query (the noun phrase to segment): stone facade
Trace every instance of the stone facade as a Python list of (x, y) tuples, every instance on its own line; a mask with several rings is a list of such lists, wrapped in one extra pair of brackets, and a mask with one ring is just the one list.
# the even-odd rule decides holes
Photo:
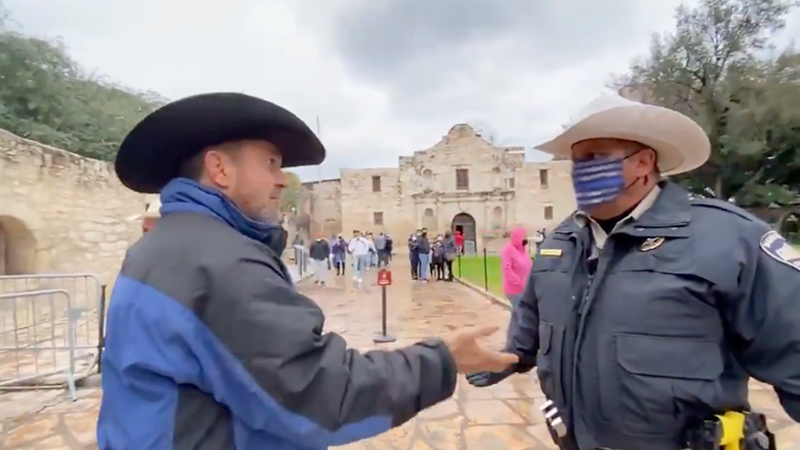
[[(398, 168), (341, 169), (341, 179), (324, 181), (318, 186), (311, 182), (311, 202), (314, 206), (313, 220), (317, 225), (316, 232), (322, 228), (319, 224), (341, 224), (340, 229), (347, 236), (355, 229), (389, 233), (404, 242), (406, 237), (417, 228), (426, 227), (434, 233), (456, 228), (462, 229), (474, 248), (497, 251), (504, 242), (508, 232), (515, 226), (524, 225), (531, 231), (541, 228), (551, 229), (573, 211), (575, 206), (570, 176), (570, 162), (561, 160), (542, 163), (524, 162), (524, 149), (520, 147), (499, 148), (492, 145), (467, 125), (455, 125), (433, 148), (400, 158)], [(314, 196), (314, 188), (326, 194)], [(400, 244), (397, 250), (402, 252), (405, 246)]]
[(98, 275), (103, 282), (111, 284), (118, 271), (126, 250), (141, 234), (141, 223), (128, 219), (143, 212), (146, 204), (145, 196), (124, 188), (115, 176), (112, 164), (83, 157), (16, 136), (0, 129), (0, 233), (0, 275), (40, 273), (90, 273)]
[(310, 218), (310, 232), (315, 235), (321, 234), (326, 237), (337, 235), (342, 232), (341, 187), (340, 179), (333, 179), (308, 183), (304, 183), (303, 186), (309, 194), (305, 197), (309, 200), (305, 204), (305, 212), (309, 214)]

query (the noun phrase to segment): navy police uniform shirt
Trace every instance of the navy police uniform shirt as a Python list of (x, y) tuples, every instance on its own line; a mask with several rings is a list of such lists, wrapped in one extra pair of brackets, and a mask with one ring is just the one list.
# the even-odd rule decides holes
[[(692, 198), (682, 187), (665, 181), (651, 197), (652, 206), (641, 208), (616, 227), (601, 245), (594, 241), (590, 226), (572, 216), (559, 225), (539, 248), (525, 293), (514, 314), (517, 323), (506, 348), (520, 356), (519, 373), (537, 367), (541, 389), (557, 406), (581, 448), (646, 448), (650, 450), (679, 450), (688, 420), (747, 406), (749, 376), (773, 385), (788, 415), (800, 421), (800, 255), (785, 239), (760, 220), (733, 205), (719, 200)], [(591, 259), (596, 259), (594, 270), (589, 270)]]

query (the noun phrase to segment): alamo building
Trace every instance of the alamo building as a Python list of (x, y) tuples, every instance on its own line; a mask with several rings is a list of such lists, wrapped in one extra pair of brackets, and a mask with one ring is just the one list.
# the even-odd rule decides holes
[(524, 147), (496, 147), (465, 123), (451, 128), (447, 134), (431, 148), (401, 157), (397, 168), (340, 169), (340, 179), (303, 183), (310, 193), (309, 200), (304, 208), (310, 216), (309, 232), (315, 235), (321, 234), (327, 237), (339, 234), (348, 236), (355, 230), (387, 233), (395, 238), (397, 252), (404, 252), (406, 237), (417, 228), (427, 227), (433, 235), (450, 230), (459, 230), (464, 234), (466, 251), (497, 250), (506, 242), (507, 233), (515, 226), (525, 226), (531, 235), (535, 229), (545, 228), (550, 230), (575, 209), (569, 161), (526, 162)]

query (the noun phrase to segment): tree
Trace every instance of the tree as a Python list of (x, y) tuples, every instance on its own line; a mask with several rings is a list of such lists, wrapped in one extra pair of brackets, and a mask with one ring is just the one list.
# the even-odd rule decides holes
[(797, 168), (798, 128), (800, 122), (800, 59), (791, 47), (776, 57), (769, 56), (771, 35), (785, 26), (785, 17), (797, 4), (792, 0), (701, 0), (696, 8), (679, 7), (676, 12), (676, 27), (674, 32), (653, 36), (649, 56), (633, 63), (628, 74), (617, 77), (610, 85), (620, 93), (677, 110), (695, 119), (706, 131), (711, 142), (712, 153), (709, 163), (688, 175), (676, 178), (697, 193), (711, 190), (718, 197), (727, 199), (732, 197), (738, 202), (763, 203), (795, 196), (800, 178), (792, 179), (784, 172), (790, 159)]
[(58, 41), (29, 37), (9, 29), (11, 19), (0, 3), (0, 80), (0, 127), (18, 135), (86, 156), (107, 160), (112, 160), (121, 141), (129, 130), (147, 114), (166, 102), (162, 97), (151, 92), (140, 93), (107, 81), (92, 74), (86, 74), (69, 55), (65, 46)]
[(306, 192), (298, 176), (292, 172), (285, 171), (286, 185), (282, 193), (280, 204), (280, 209), (283, 213), (287, 213), (291, 212), (295, 213), (299, 212), (300, 207), (306, 198)]

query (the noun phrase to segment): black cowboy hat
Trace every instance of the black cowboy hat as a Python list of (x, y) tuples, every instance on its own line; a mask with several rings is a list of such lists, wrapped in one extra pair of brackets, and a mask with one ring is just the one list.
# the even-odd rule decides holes
[(122, 142), (115, 160), (115, 171), (122, 184), (136, 192), (147, 193), (157, 193), (171, 180), (178, 177), (181, 163), (208, 147), (238, 140), (265, 140), (276, 146), (282, 155), (283, 168), (320, 164), (325, 158), (326, 151), (319, 139), (304, 122), (288, 110), (265, 100), (239, 93), (211, 93), (188, 97), (165, 105), (147, 116), (132, 129)]

